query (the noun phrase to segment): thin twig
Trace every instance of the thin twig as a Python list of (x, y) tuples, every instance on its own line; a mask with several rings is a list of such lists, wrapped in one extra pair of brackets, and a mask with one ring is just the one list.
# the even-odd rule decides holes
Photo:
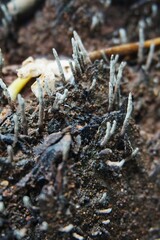
[[(139, 46), (139, 42), (134, 42), (136, 43), (131, 43), (119, 45), (117, 46), (111, 47), (104, 49), (94, 51), (89, 53), (89, 56), (92, 61), (96, 60), (97, 59), (101, 59), (103, 57), (102, 54), (102, 53), (106, 55), (106, 56), (117, 55), (115, 54), (122, 55), (126, 55), (138, 52)], [(150, 47), (153, 43), (156, 46), (160, 46), (160, 37), (152, 39), (144, 41), (144, 48), (150, 48)]]

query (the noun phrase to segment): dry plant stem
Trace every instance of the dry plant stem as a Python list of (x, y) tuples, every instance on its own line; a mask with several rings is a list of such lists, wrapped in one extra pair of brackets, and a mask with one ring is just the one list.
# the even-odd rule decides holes
[[(132, 43), (124, 44), (112, 47), (104, 49), (91, 52), (89, 54), (90, 59), (93, 61), (97, 59), (101, 59), (102, 58), (104, 54), (108, 56), (119, 54), (117, 55), (126, 55), (131, 54), (137, 52), (138, 52), (139, 46), (139, 42), (134, 42), (136, 43)], [(160, 37), (152, 39), (151, 39), (144, 42), (144, 48), (150, 48), (150, 47), (152, 44), (156, 46), (160, 46)]]

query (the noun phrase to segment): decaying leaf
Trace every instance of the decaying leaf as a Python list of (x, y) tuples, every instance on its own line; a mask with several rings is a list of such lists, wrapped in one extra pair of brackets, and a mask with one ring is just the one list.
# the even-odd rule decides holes
[(64, 131), (56, 133), (51, 134), (45, 139), (44, 143), (39, 146), (35, 149), (35, 153), (39, 156), (41, 163), (47, 167), (50, 165), (50, 163), (59, 158), (63, 161), (67, 160), (68, 156), (68, 155), (72, 141), (71, 135), (69, 131), (71, 129), (69, 128), (65, 128)]
[(67, 160), (69, 153), (72, 141), (71, 135), (70, 132), (70, 127), (67, 127), (61, 132), (54, 133), (49, 135), (44, 141), (45, 142), (41, 144), (35, 148), (35, 153), (37, 161), (33, 169), (23, 178), (18, 182), (17, 186), (21, 187), (25, 186), (28, 181), (32, 178), (34, 179), (39, 175), (37, 174), (41, 173), (45, 176), (46, 180), (56, 173), (51, 172), (58, 168), (59, 164)]

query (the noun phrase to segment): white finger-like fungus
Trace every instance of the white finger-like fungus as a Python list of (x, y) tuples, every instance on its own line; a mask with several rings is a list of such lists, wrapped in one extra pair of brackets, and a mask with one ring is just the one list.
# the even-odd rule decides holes
[(129, 94), (128, 100), (127, 111), (126, 116), (124, 120), (121, 132), (121, 136), (122, 135), (124, 134), (129, 123), (129, 119), (130, 119), (133, 108), (132, 98), (132, 94), (130, 92)]
[(114, 59), (114, 55), (111, 55), (110, 64), (110, 73), (109, 88), (109, 96), (108, 94), (109, 103), (108, 110), (111, 110), (114, 102), (114, 89), (116, 82), (115, 69), (116, 71), (116, 64), (118, 60), (119, 56), (117, 54)]
[(146, 62), (146, 65), (144, 66), (145, 70), (149, 70), (150, 67), (152, 62), (155, 48), (155, 45), (153, 44), (151, 44), (150, 48)]
[(18, 141), (19, 129), (18, 117), (17, 114), (15, 114), (13, 115), (14, 125), (14, 141), (13, 146), (15, 146)]
[(138, 56), (138, 62), (141, 63), (143, 62), (144, 56), (144, 44), (145, 40), (144, 33), (144, 23), (145, 22), (141, 21), (139, 23), (139, 41)]
[(114, 161), (107, 160), (106, 163), (108, 166), (114, 169), (114, 168), (119, 169), (121, 169), (125, 163), (132, 159), (132, 158), (136, 157), (137, 153), (138, 155), (139, 149), (140, 148), (136, 148), (132, 151), (131, 155), (124, 159), (123, 159), (120, 161), (112, 162)]
[(65, 77), (61, 62), (58, 55), (56, 50), (53, 48), (53, 54), (57, 63), (58, 69), (59, 67), (59, 72), (63, 82), (64, 84), (66, 80), (65, 81)]
[(107, 122), (107, 126), (106, 133), (103, 139), (104, 140), (102, 140), (100, 145), (103, 146), (105, 146), (110, 138), (115, 132), (117, 124), (117, 123), (114, 119), (112, 126), (110, 122)]
[(39, 109), (38, 124), (39, 131), (40, 133), (43, 129), (43, 125), (44, 111), (44, 106), (43, 95), (41, 85), (40, 87), (39, 79), (37, 79), (37, 81), (39, 92), (38, 98), (39, 102)]
[(23, 133), (27, 135), (27, 131), (28, 129), (26, 116), (25, 111), (25, 101), (23, 97), (19, 94), (18, 95), (18, 101), (20, 108), (21, 116), (21, 120), (23, 129)]
[(40, 0), (29, 0), (25, 1), (19, 0), (12, 0), (14, 1), (10, 1), (7, 3), (7, 7), (10, 15), (13, 16), (17, 16), (18, 14), (22, 14), (34, 7), (34, 5)]
[(53, 109), (58, 109), (60, 104), (62, 104), (67, 97), (68, 95), (68, 89), (65, 89), (63, 94), (60, 93), (56, 93), (56, 97), (54, 102), (53, 105)]
[(120, 28), (119, 31), (119, 32), (121, 43), (123, 43), (123, 44), (128, 42), (127, 34), (125, 29), (124, 28)]
[(11, 145), (8, 145), (7, 148), (8, 158), (8, 162), (11, 163), (13, 162), (13, 149)]
[(6, 96), (9, 102), (11, 101), (11, 97), (6, 85), (3, 81), (4, 80), (0, 79), (0, 86), (3, 90), (4, 95)]

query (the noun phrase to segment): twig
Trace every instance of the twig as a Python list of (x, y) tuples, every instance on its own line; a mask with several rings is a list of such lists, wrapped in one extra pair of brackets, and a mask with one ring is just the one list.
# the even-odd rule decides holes
[[(111, 47), (104, 49), (94, 51), (89, 53), (89, 56), (92, 61), (96, 60), (97, 59), (101, 59), (103, 57), (102, 54), (102, 53), (108, 56), (119, 54), (117, 55), (126, 55), (138, 52), (139, 46), (139, 42), (134, 42), (136, 43), (131, 43), (119, 45), (117, 46)], [(144, 48), (150, 48), (150, 47), (153, 43), (156, 46), (160, 46), (160, 37), (156, 38), (144, 41)]]

